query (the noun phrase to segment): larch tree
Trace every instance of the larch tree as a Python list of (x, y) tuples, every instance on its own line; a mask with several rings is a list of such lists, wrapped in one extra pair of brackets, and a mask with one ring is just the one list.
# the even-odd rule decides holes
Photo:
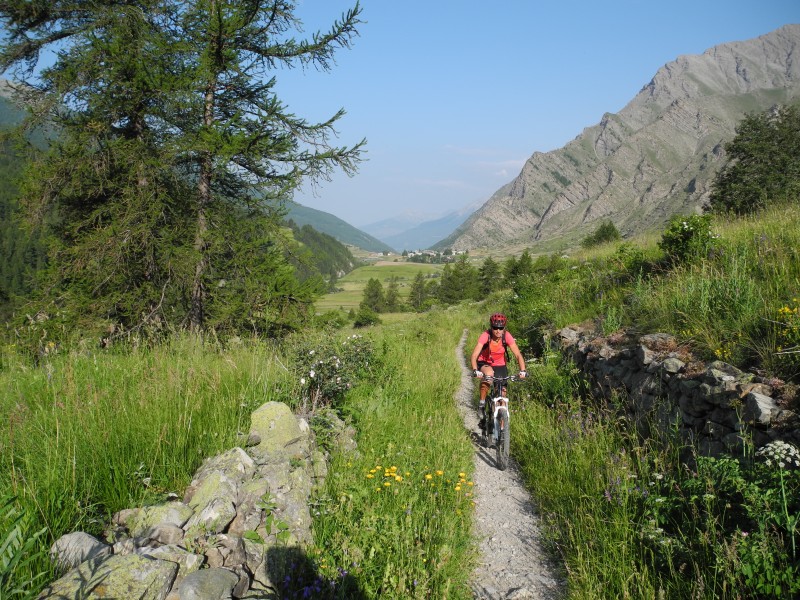
[[(0, 45), (0, 66), (35, 84), (36, 100), (31, 102), (33, 122), (49, 121), (55, 134), (46, 157), (32, 164), (22, 197), (28, 217), (50, 227), (55, 241), (47, 289), (76, 315), (98, 318), (126, 330), (156, 322), (201, 331), (207, 327), (264, 330), (296, 325), (318, 291), (298, 281), (284, 254), (291, 233), (279, 226), (283, 203), (304, 179), (327, 178), (336, 168), (354, 174), (364, 141), (348, 148), (331, 145), (342, 109), (323, 123), (310, 123), (293, 115), (277, 96), (273, 72), (282, 67), (301, 66), (329, 70), (336, 49), (349, 47), (360, 21), (358, 3), (326, 32), (298, 42), (290, 33), (301, 28), (292, 2), (243, 0), (50, 2), (0, 1), (0, 22), (8, 32)], [(42, 51), (56, 50), (55, 64), (35, 72)]]

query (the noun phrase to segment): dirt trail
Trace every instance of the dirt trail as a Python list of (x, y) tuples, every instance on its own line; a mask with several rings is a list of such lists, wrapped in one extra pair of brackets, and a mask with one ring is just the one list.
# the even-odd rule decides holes
[(473, 574), (472, 590), (476, 599), (485, 600), (513, 599), (518, 600), (553, 600), (564, 597), (565, 586), (551, 560), (542, 549), (539, 517), (528, 493), (525, 489), (516, 462), (512, 459), (506, 472), (495, 468), (495, 451), (482, 447), (479, 442), (478, 417), (473, 401), (475, 381), (464, 361), (464, 348), (468, 333), (466, 329), (455, 352), (462, 370), (461, 384), (454, 397), (467, 429), (471, 434), (475, 450), (475, 477), (476, 529), (480, 546), (479, 566)]

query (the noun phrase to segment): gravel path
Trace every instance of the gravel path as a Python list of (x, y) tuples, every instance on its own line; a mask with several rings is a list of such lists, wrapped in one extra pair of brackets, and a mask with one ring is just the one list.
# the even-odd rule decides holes
[(565, 587), (551, 558), (543, 551), (539, 526), (539, 517), (528, 493), (524, 488), (518, 466), (512, 457), (507, 471), (499, 471), (495, 465), (495, 451), (480, 446), (477, 411), (472, 400), (476, 382), (464, 361), (464, 350), (467, 334), (465, 329), (456, 352), (462, 370), (461, 384), (454, 398), (463, 417), (465, 426), (471, 434), (475, 450), (475, 467), (474, 480), (476, 531), (480, 541), (479, 565), (473, 575), (472, 587), (475, 598), (481, 600), (513, 599), (518, 600), (553, 600), (565, 597)]

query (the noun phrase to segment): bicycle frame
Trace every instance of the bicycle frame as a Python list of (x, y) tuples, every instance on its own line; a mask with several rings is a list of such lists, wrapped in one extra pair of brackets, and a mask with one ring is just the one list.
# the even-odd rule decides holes
[(495, 445), (497, 457), (497, 466), (504, 471), (508, 464), (510, 445), (510, 400), (504, 390), (509, 382), (519, 380), (515, 375), (505, 377), (484, 377), (483, 379), (491, 383), (490, 393), (485, 404), (483, 435), (485, 447), (489, 445), (490, 436)]

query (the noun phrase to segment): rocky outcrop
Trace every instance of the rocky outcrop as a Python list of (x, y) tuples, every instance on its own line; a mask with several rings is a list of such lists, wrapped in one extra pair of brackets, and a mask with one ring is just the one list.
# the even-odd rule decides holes
[[(228, 598), (280, 598), (280, 585), (290, 568), (312, 543), (309, 501), (313, 488), (323, 483), (327, 473), (325, 454), (315, 447), (313, 435), (307, 421), (294, 415), (286, 404), (269, 401), (253, 413), (245, 447), (237, 447), (205, 461), (196, 472), (181, 501), (177, 499), (160, 505), (126, 509), (116, 514), (103, 542), (83, 532), (71, 533), (58, 540), (50, 551), (55, 561), (68, 572), (48, 586), (38, 598), (135, 598), (143, 600), (216, 600)], [(356, 453), (353, 429), (346, 427), (333, 411), (325, 411), (323, 418), (333, 447)]]
[(685, 347), (681, 347), (673, 336), (660, 333), (638, 336), (619, 334), (604, 337), (578, 326), (570, 326), (559, 331), (556, 338), (561, 350), (571, 358), (591, 383), (595, 397), (621, 398), (623, 410), (642, 436), (667, 439), (675, 433), (688, 445), (698, 449), (701, 454), (715, 456), (723, 453), (741, 455), (749, 438), (757, 448), (775, 440), (785, 440), (800, 446), (800, 418), (794, 409), (794, 391), (780, 380), (761, 377), (720, 361), (705, 363), (696, 360)]
[(462, 250), (516, 246), (548, 249), (547, 241), (574, 245), (605, 220), (611, 220), (623, 235), (661, 227), (672, 214), (696, 212), (707, 200), (710, 183), (724, 161), (723, 143), (733, 138), (736, 126), (746, 113), (767, 110), (776, 104), (793, 102), (800, 98), (800, 25), (792, 24), (752, 40), (715, 46), (701, 55), (682, 56), (658, 70), (655, 76), (618, 114), (605, 114), (597, 125), (588, 128), (562, 148), (546, 153), (533, 153), (515, 180), (503, 187), (450, 236), (434, 246)]

